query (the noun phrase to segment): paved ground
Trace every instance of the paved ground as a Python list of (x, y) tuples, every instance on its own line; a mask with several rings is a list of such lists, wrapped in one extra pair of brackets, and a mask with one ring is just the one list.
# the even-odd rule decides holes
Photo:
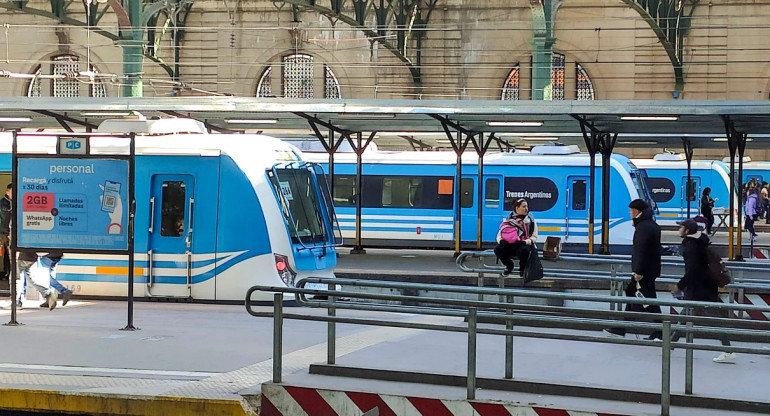
[[(126, 305), (122, 302), (73, 302), (66, 307), (52, 311), (41, 309), (25, 309), (19, 314), (20, 327), (0, 326), (0, 389), (27, 389), (113, 395), (178, 397), (240, 400), (241, 395), (258, 392), (260, 384), (271, 379), (272, 320), (250, 317), (241, 306), (137, 302), (135, 321), (140, 331), (121, 331), (126, 323)], [(624, 346), (515, 338), (515, 375), (517, 379), (654, 391), (660, 387), (660, 348)], [(465, 337), (461, 334), (448, 334), (406, 329), (355, 327), (341, 324), (338, 329), (338, 364), (401, 370), (462, 374), (465, 370)], [(695, 393), (699, 395), (763, 401), (770, 397), (767, 375), (770, 371), (770, 359), (763, 356), (740, 356), (737, 365), (721, 365), (711, 362), (712, 352), (695, 353)], [(307, 375), (309, 363), (324, 362), (326, 325), (322, 323), (288, 321), (284, 334), (284, 372), (286, 381), (311, 384), (320, 379), (328, 389), (334, 383), (390, 393), (396, 388), (392, 384)], [(579, 404), (587, 409), (655, 415), (657, 406), (484, 391), (478, 397), (542, 404)], [(482, 335), (479, 341), (478, 376), (500, 378), (503, 372), (502, 339)], [(410, 394), (464, 396), (464, 388), (407, 387)], [(674, 351), (673, 392), (681, 392), (683, 388), (683, 351)], [(392, 314), (389, 319), (396, 321), (423, 321), (427, 319), (409, 314)], [(728, 414), (701, 410), (677, 409), (676, 415)], [(463, 325), (460, 320), (453, 318), (429, 318), (448, 325)], [(316, 314), (320, 311), (294, 307), (286, 311)], [(374, 312), (351, 312), (356, 317), (371, 317)], [(9, 310), (0, 308), (0, 320), (8, 320)]]

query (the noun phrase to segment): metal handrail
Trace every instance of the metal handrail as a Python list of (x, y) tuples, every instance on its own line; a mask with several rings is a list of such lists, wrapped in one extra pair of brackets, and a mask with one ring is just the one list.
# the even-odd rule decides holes
[[(660, 346), (662, 351), (661, 414), (668, 415), (670, 410), (670, 355), (672, 347), (686, 349), (685, 394), (692, 394), (692, 350), (743, 352), (753, 354), (770, 355), (770, 350), (748, 347), (724, 347), (694, 343), (692, 338), (697, 335), (718, 336), (740, 336), (761, 342), (770, 342), (770, 322), (741, 322), (742, 329), (732, 329), (727, 326), (741, 321), (722, 318), (687, 316), (662, 316), (647, 313), (591, 310), (583, 308), (535, 305), (519, 305), (512, 303), (515, 296), (614, 303), (618, 297), (601, 295), (547, 292), (513, 288), (461, 287), (457, 286), (331, 278), (304, 278), (294, 287), (254, 286), (247, 291), (245, 306), (249, 314), (258, 317), (270, 317), (274, 319), (273, 359), (273, 382), (281, 382), (283, 320), (291, 319), (328, 322), (327, 362), (333, 365), (336, 355), (336, 324), (340, 323), (433, 330), (468, 333), (467, 398), (472, 401), (475, 397), (476, 338), (479, 333), (506, 336), (506, 378), (513, 378), (513, 336), (523, 337), (648, 346)], [(513, 325), (553, 328), (582, 329), (595, 329), (614, 327), (642, 330), (660, 330), (663, 334), (663, 342), (629, 339), (615, 339), (599, 336), (514, 330)], [(337, 316), (337, 311), (346, 309), (380, 312), (393, 312), (467, 318), (467, 326), (398, 322), (382, 317), (358, 318)], [(625, 303), (696, 307), (707, 307), (740, 311), (750, 310), (770, 313), (770, 307), (702, 302), (627, 298)], [(288, 314), (283, 311), (283, 293), (293, 293), (297, 302), (303, 306), (327, 309), (327, 316), (314, 316), (296, 313)], [(391, 292), (415, 293), (421, 290), (447, 294), (460, 292), (488, 296), (495, 300), (469, 300), (396, 294)], [(252, 309), (252, 294), (257, 291), (274, 293), (273, 312), (257, 312)], [(480, 328), (478, 323), (481, 318), (505, 321), (506, 329)], [(391, 293), (374, 293), (335, 289), (340, 285), (348, 287), (361, 287), (389, 289)], [(686, 335), (686, 342), (670, 342), (672, 330), (680, 331)], [(305, 289), (307, 283), (325, 284), (329, 289)], [(643, 322), (624, 321), (632, 316)], [(368, 303), (372, 301), (393, 302), (398, 304)], [(310, 299), (313, 295), (327, 300)], [(582, 314), (592, 318), (576, 317)], [(664, 322), (654, 322), (655, 317)], [(572, 317), (565, 318), (565, 311)]]

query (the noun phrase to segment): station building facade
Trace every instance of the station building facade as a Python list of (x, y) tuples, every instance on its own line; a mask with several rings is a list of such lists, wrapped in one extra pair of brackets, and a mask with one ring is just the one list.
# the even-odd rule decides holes
[[(683, 8), (686, 23), (660, 19), (662, 11), (639, 12), (640, 2), (617, 0), (575, 0), (553, 1), (551, 18), (538, 16), (537, 1), (514, 0), (293, 0), (284, 2), (269, 0), (202, 0), (144, 4), (146, 25), (133, 31), (142, 37), (141, 77), (143, 96), (223, 95), (302, 98), (495, 100), (533, 100), (534, 50), (545, 41), (550, 47), (550, 81), (544, 98), (569, 100), (662, 99), (767, 100), (770, 96), (770, 63), (766, 60), (770, 30), (770, 1), (721, 1), (661, 0), (666, 7)], [(5, 72), (0, 95), (15, 96), (98, 97), (124, 95), (126, 50), (124, 39), (118, 39), (118, 15), (104, 3), (29, 0), (22, 9), (0, 8), (4, 29), (5, 61), (0, 67)], [(662, 39), (673, 30), (683, 30), (681, 38), (671, 37), (667, 50)], [(651, 151), (628, 149), (629, 156), (643, 156)], [(658, 13), (658, 25), (651, 25), (649, 17)], [(696, 157), (711, 155), (714, 151), (696, 152)], [(678, 86), (675, 60), (681, 68)], [(768, 155), (757, 153), (755, 158), (766, 159)], [(367, 10), (356, 14), (357, 5)], [(92, 31), (83, 26), (91, 21)]]

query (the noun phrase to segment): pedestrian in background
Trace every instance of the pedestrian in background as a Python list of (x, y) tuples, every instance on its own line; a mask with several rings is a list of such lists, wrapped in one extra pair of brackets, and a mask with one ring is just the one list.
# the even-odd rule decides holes
[(703, 215), (707, 220), (705, 227), (707, 235), (711, 235), (711, 231), (714, 221), (713, 209), (716, 199), (710, 197), (711, 187), (705, 187), (702, 192), (702, 195), (700, 205), (701, 215)]
[(533, 218), (530, 214), (527, 201), (523, 198), (514, 201), (513, 209), (508, 218), (501, 223), (496, 239), (498, 243), (494, 249), (496, 255), (505, 266), (502, 276), (508, 276), (513, 270), (514, 264), (512, 259), (513, 255), (519, 258), (519, 275), (523, 277), (531, 253), (532, 247), (537, 242), (537, 227)]
[[(640, 298), (656, 298), (655, 280), (659, 277), (661, 270), (661, 231), (659, 225), (654, 221), (652, 211), (643, 199), (634, 199), (629, 205), (629, 212), (635, 228), (632, 251), (632, 276), (626, 286), (625, 293), (627, 297)], [(657, 305), (626, 304), (625, 310), (628, 311), (661, 314), (661, 308)], [(626, 332), (625, 328), (610, 328), (603, 331), (610, 336), (625, 337)], [(654, 331), (646, 340), (662, 340), (662, 335), (661, 331)]]
[(754, 228), (754, 224), (757, 219), (758, 214), (757, 211), (757, 205), (759, 202), (759, 190), (755, 187), (750, 186), (748, 191), (746, 200), (744, 208), (745, 217), (745, 229), (749, 232), (751, 237), (753, 238), (757, 237), (757, 235)]
[(0, 242), (2, 243), (3, 257), (3, 271), (2, 276), (9, 279), (11, 275), (12, 277), (10, 260), (12, 254), (10, 248), (11, 244), (10, 239), (11, 228), (13, 219), (13, 208), (12, 197), (13, 185), (8, 183), (4, 197), (0, 201)]
[[(19, 273), (19, 280), (27, 283), (27, 286), (32, 286), (45, 298), (50, 310), (54, 310), (58, 298), (58, 294), (56, 290), (36, 283), (32, 277), (30, 271), (31, 267), (39, 260), (36, 252), (27, 250), (20, 250), (17, 262)], [(22, 307), (22, 296), (21, 292), (17, 297), (17, 306)]]
[[(707, 248), (710, 243), (708, 236), (699, 231), (697, 224), (694, 220), (689, 219), (679, 222), (679, 234), (682, 239), (681, 252), (684, 259), (685, 271), (683, 276), (672, 289), (673, 294), (683, 292), (683, 300), (711, 302), (721, 302), (718, 293), (718, 285), (709, 277)], [(725, 317), (719, 308), (694, 307), (696, 308), (688, 308), (687, 313), (691, 315), (702, 316)], [(736, 353), (723, 352), (712, 360), (717, 363), (735, 363)], [(723, 346), (730, 346), (730, 339), (722, 336), (720, 340)], [(682, 334), (676, 331), (672, 336), (672, 342), (677, 342)]]
[[(63, 286), (56, 278), (56, 269), (57, 265), (61, 260), (64, 254), (60, 251), (52, 251), (38, 258), (39, 265), (47, 270), (49, 278), (49, 284), (51, 288), (59, 292), (59, 296), (62, 300), (62, 306), (66, 306), (72, 295), (72, 291)], [(40, 307), (46, 307), (53, 309), (47, 300), (41, 304)]]

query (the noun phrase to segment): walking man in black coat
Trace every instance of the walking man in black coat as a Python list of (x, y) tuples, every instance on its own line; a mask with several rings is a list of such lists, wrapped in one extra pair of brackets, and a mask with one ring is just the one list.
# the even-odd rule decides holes
[[(635, 229), (633, 240), (632, 257), (632, 276), (625, 289), (626, 296), (633, 297), (656, 298), (655, 280), (661, 273), (661, 229), (654, 220), (652, 210), (643, 199), (634, 199), (629, 205), (629, 210)], [(650, 305), (626, 304), (626, 311), (643, 312), (661, 314), (661, 308), (657, 305)], [(624, 337), (626, 332), (624, 328), (610, 328), (603, 331), (610, 336)], [(646, 339), (651, 340), (659, 340), (663, 337), (660, 331), (655, 331)]]
[[(690, 218), (679, 223), (679, 233), (683, 240), (681, 244), (681, 251), (686, 269), (684, 275), (672, 289), (672, 293), (683, 292), (683, 300), (711, 302), (721, 302), (718, 292), (718, 284), (708, 277), (708, 256), (707, 252), (710, 242), (708, 236), (700, 231), (696, 222)], [(719, 308), (695, 307), (687, 310), (688, 314), (698, 316), (725, 317)], [(731, 352), (723, 352), (713, 359), (715, 363), (735, 364), (736, 354)], [(719, 338), (723, 346), (731, 346), (729, 338), (724, 336)], [(683, 334), (675, 332), (672, 337), (672, 342), (677, 342)]]

